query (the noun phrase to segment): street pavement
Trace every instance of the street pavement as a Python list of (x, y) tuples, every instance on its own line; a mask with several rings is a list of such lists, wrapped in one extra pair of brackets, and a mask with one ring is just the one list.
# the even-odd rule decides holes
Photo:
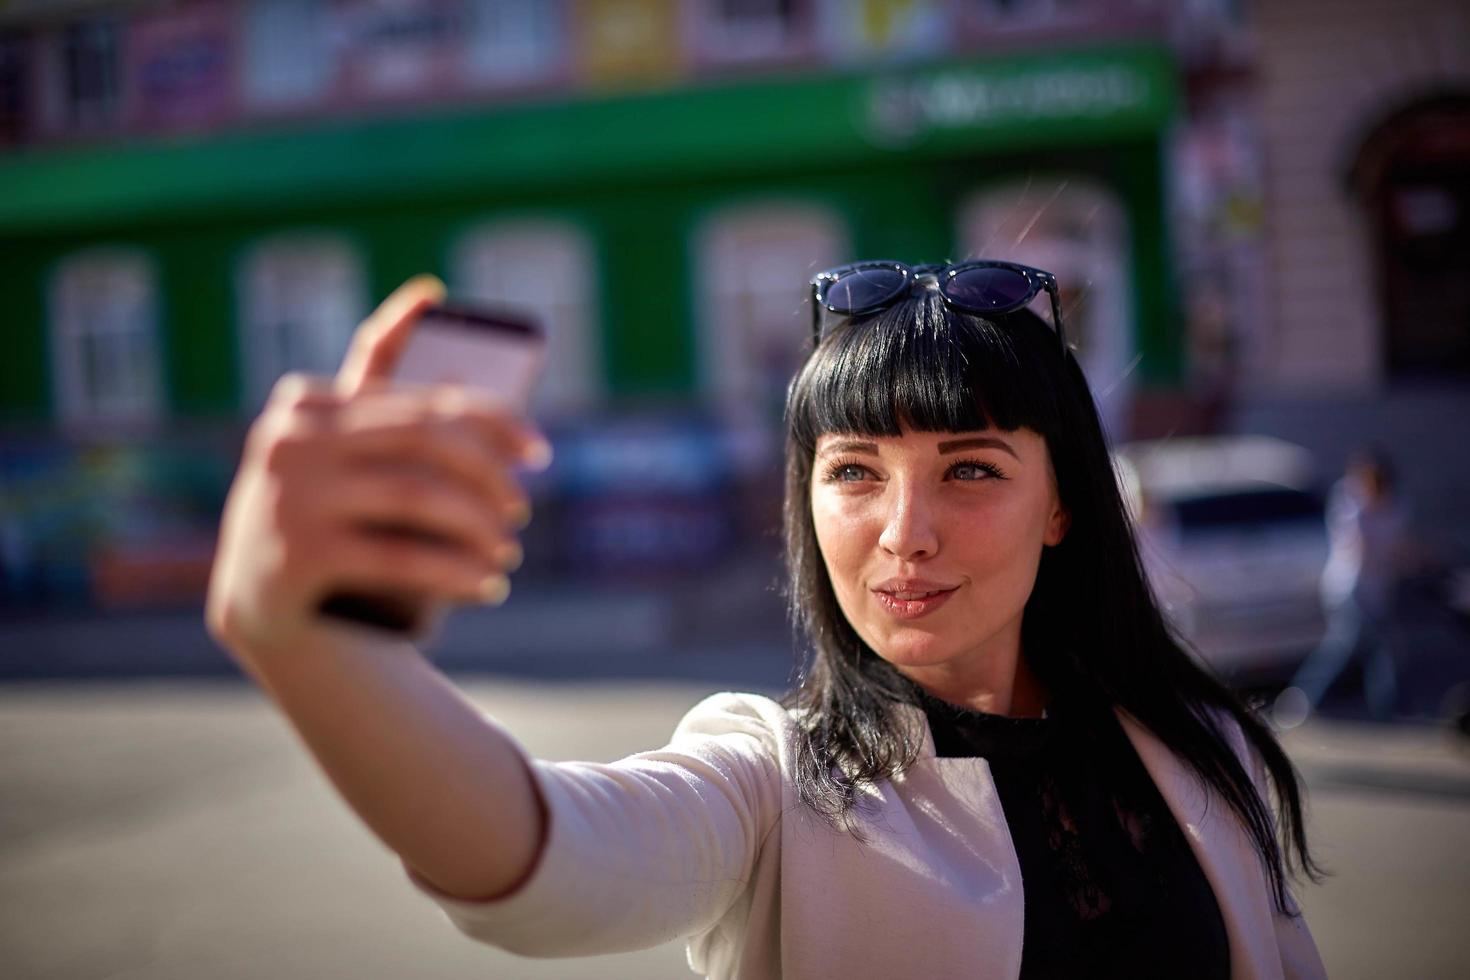
[[(293, 980), (297, 978), (565, 978), (673, 978), (690, 976), (678, 945), (613, 957), (558, 961), (523, 960), (464, 939), (404, 878), (394, 857), (350, 814), (272, 706), (250, 685), (224, 676), (106, 682), (50, 679), (0, 684), (0, 976), (17, 980)], [(1316, 719), (1284, 736), (1284, 743), (1310, 785), (1310, 829), (1314, 850), (1337, 874), (1321, 886), (1296, 888), (1334, 980), (1391, 977), (1446, 978), (1470, 976), (1470, 948), (1464, 940), (1464, 900), (1470, 880), (1470, 750), (1441, 728), (1334, 723)], [(704, 695), (727, 685), (707, 680), (509, 680), (459, 675), (460, 687), (541, 757), (607, 760), (661, 744), (684, 711)]]

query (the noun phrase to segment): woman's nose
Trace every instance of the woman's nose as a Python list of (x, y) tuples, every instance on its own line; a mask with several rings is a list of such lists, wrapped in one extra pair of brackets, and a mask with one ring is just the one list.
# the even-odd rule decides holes
[(930, 507), (922, 494), (901, 487), (894, 492), (879, 540), (880, 548), (900, 559), (911, 560), (931, 557), (938, 549), (938, 532), (930, 516)]

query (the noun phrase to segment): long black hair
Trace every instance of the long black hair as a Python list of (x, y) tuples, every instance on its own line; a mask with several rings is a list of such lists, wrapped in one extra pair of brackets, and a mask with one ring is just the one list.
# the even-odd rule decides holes
[(1271, 732), (1231, 690), (1190, 655), (1165, 621), (1148, 587), (1093, 398), (1076, 358), (1064, 352), (1046, 321), (1026, 310), (989, 320), (951, 310), (934, 289), (923, 289), (879, 313), (849, 319), (826, 334), (788, 387), (784, 530), (790, 613), (811, 647), (802, 677), (784, 702), (801, 721), (795, 773), (802, 802), (838, 825), (846, 825), (861, 787), (900, 773), (917, 759), (924, 735), (908, 722), (916, 691), (896, 669), (869, 650), (840, 610), (818, 546), (811, 515), (811, 483), (816, 442), (826, 432), (894, 438), (905, 429), (930, 432), (1030, 429), (1044, 438), (1070, 525), (1060, 544), (1045, 548), (1022, 620), (1022, 655), (1055, 701), (1094, 719), (1121, 707), (1150, 730), (1232, 807), (1248, 831), (1267, 869), (1278, 909), (1288, 912), (1283, 853), (1272, 813), (1211, 715), (1211, 709), (1231, 714), (1270, 772), (1287, 847), (1313, 882), (1323, 873), (1308, 852), (1298, 775)]

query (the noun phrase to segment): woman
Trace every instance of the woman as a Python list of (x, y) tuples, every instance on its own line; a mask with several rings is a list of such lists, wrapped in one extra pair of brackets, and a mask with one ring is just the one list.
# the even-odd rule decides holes
[[(213, 632), (278, 701), (346, 799), (403, 860), (411, 878), (468, 934), (525, 955), (588, 955), (688, 938), (691, 967), (715, 977), (1323, 976), (1320, 959), (1288, 890), (1264, 777), (1276, 784), (1287, 841), (1310, 874), (1298, 785), (1273, 736), (1171, 639), (1143, 582), (1090, 393), (1064, 340), (1051, 277), (1000, 263), (914, 270), (883, 262), (839, 269), (813, 280), (816, 347), (789, 389), (786, 524), (791, 606), (813, 647), (810, 667), (785, 704), (750, 695), (714, 695), (687, 714), (667, 747), (606, 765), (534, 762), (407, 645), (322, 623), (312, 603), (342, 584), (447, 598), (500, 597), (519, 552), (510, 529), (527, 515), (510, 468), (548, 458), (533, 429), (452, 391), (410, 396), (380, 385), (418, 309), (442, 295), (437, 282), (411, 281), (362, 328), (334, 389), (296, 379), (282, 385), (254, 428), (227, 508), (207, 616)], [(367, 533), (368, 523), (410, 524), (462, 543), (457, 552)], [(1056, 332), (1023, 307), (1040, 287), (1051, 291)]]

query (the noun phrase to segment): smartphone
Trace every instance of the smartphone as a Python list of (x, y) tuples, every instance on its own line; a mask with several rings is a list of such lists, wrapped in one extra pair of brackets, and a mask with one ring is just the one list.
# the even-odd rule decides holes
[[(523, 311), (446, 303), (427, 309), (415, 325), (393, 371), (394, 386), (457, 384), (472, 388), (515, 411), (525, 414), (545, 360), (545, 336), (534, 318)], [(330, 595), (319, 604), (321, 614), (424, 641), (436, 630), (446, 611), (445, 605), (414, 596), (372, 595), (343, 592)], [(419, 531), (383, 529), (387, 533), (440, 540)]]

